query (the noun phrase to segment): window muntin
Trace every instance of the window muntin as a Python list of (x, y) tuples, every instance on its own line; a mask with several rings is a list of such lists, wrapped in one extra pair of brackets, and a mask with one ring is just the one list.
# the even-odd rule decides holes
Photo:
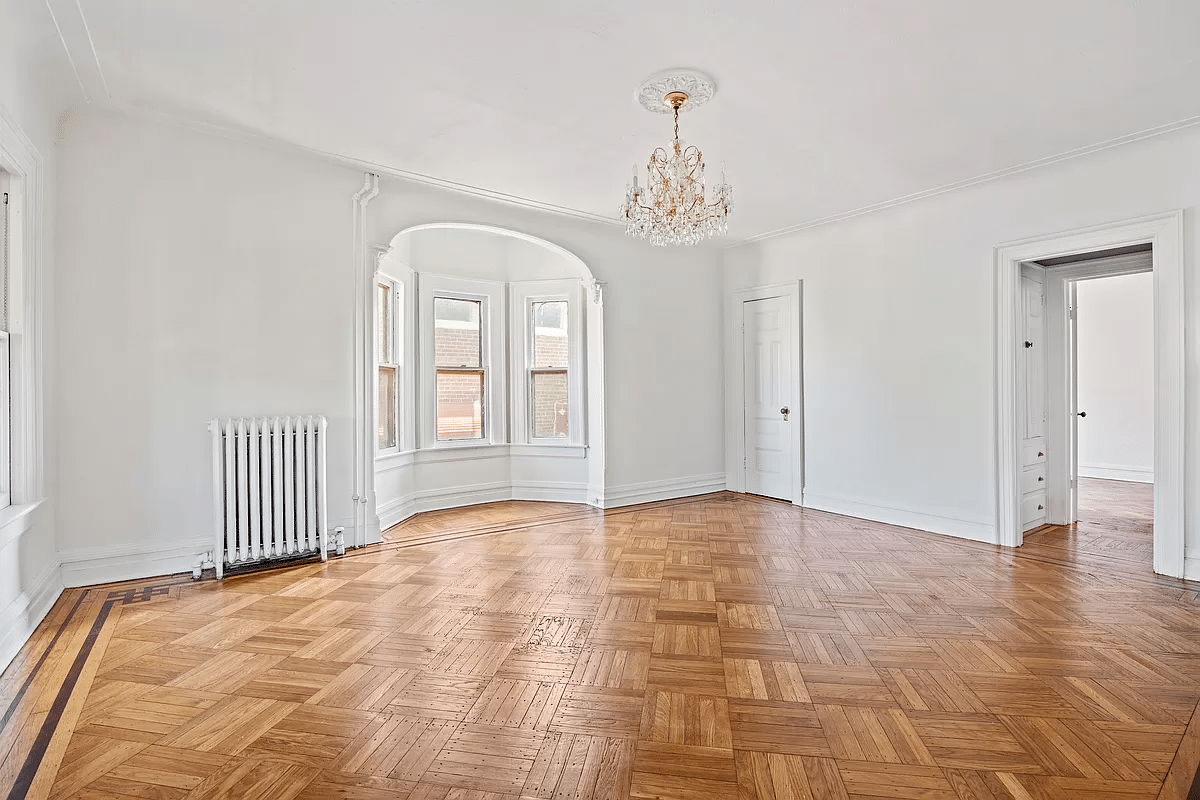
[(436, 411), (436, 437), (438, 441), (484, 439), (484, 410), (488, 389), (483, 357), (483, 301), (441, 296), (435, 296), (433, 302), (434, 350)]

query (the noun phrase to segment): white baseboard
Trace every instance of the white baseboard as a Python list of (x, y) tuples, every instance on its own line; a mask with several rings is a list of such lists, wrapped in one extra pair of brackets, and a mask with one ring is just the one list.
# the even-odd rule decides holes
[(1079, 477), (1147, 483), (1154, 483), (1154, 473), (1152, 468), (1132, 466), (1101, 464), (1080, 464), (1078, 468)]
[(193, 541), (181, 541), (168, 546), (151, 549), (133, 544), (84, 548), (60, 552), (63, 585), (67, 587), (74, 587), (144, 578), (191, 571), (198, 555), (214, 548), (211, 538)]
[(911, 528), (991, 544), (998, 542), (996, 529), (992, 521), (970, 520), (921, 512), (910, 509), (885, 506), (839, 495), (821, 494), (806, 491), (804, 495), (804, 507), (836, 514)]
[(722, 491), (727, 487), (726, 473), (722, 472), (674, 479), (645, 482), (606, 487), (603, 503), (603, 508), (613, 508), (650, 502), (674, 499)]
[(1184, 562), (1184, 572), (1183, 576), (1185, 580), (1200, 581), (1200, 557), (1185, 557)]
[(578, 482), (524, 481), (526, 482), (514, 482), (512, 486), (512, 499), (519, 500), (572, 503), (586, 503), (588, 486), (586, 482)]
[(587, 483), (531, 481), (509, 483), (497, 482), (415, 492), (405, 495), (379, 507), (378, 512), (381, 530), (385, 530), (418, 513), (470, 505), (511, 500), (524, 500), (577, 503), (587, 503)]
[(7, 667), (54, 605), (64, 589), (59, 565), (53, 564), (34, 580), (28, 590), (21, 593), (0, 613), (0, 672)]

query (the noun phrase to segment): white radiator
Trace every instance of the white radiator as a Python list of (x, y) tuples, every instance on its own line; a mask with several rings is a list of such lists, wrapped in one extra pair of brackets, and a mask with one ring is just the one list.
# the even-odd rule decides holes
[(212, 435), (215, 550), (212, 559), (219, 579), (227, 568), (280, 558), (319, 554), (324, 561), (328, 552), (326, 482), (326, 418), (322, 416), (243, 418), (215, 419), (209, 425)]

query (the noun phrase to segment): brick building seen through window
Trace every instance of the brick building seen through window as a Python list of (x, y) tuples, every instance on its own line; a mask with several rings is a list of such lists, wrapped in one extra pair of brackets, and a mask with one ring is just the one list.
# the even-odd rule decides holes
[[(489, 377), (482, 359), (481, 318), (482, 304), (478, 301), (439, 297), (434, 299), (434, 357), (436, 368), (437, 415), (436, 428), (438, 441), (484, 439), (486, 422), (483, 411)], [(526, 389), (529, 393), (533, 438), (565, 438), (569, 432), (568, 393), (568, 338), (566, 301), (532, 302), (530, 316), (532, 351)]]

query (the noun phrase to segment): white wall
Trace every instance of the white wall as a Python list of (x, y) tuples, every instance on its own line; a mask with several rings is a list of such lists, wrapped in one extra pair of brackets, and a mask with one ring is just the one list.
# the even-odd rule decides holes
[(52, 405), (56, 387), (52, 377), (54, 358), (54, 310), (46, 300), (54, 292), (55, 175), (58, 167), (55, 140), (56, 121), (77, 91), (43, 4), (16, 0), (0, 0), (0, 109), (0, 151), (32, 151), (39, 161), (36, 191), (39, 201), (35, 239), (37, 286), (33, 287), (41, 317), (28, 320), (29, 330), (41, 343), (41, 405), (37, 410), (41, 423), (42, 497), (48, 497), (32, 513), (0, 527), (0, 671), (8, 664), (63, 589), (58, 566), (54, 500), (57, 471), (57, 429), (47, 411)]
[[(62, 437), (73, 449), (61, 472), (60, 545), (68, 584), (185, 570), (210, 538), (212, 512), (208, 420), (216, 415), (322, 413), (330, 417), (330, 522), (349, 520), (352, 453), (353, 298), (351, 197), (362, 185), (362, 172), (309, 157), (102, 111), (75, 116), (64, 132), (59, 235), (61, 280), (56, 299), (60, 316), (59, 413)], [(582, 258), (606, 282), (608, 485), (615, 492), (692, 493), (722, 487), (720, 253), (715, 249), (665, 250), (628, 240), (619, 227), (543, 213), (399, 180), (384, 179), (368, 211), (368, 242), (385, 244), (400, 230), (428, 222), (464, 221), (515, 229), (558, 243)]]
[(211, 448), (207, 422), (216, 416), (322, 414), (329, 418), (328, 476), (331, 526), (350, 520), (351, 418), (351, 196), (362, 183), (361, 173), (317, 160), (103, 112), (87, 112), (72, 118), (63, 142), (59, 240), (59, 416), (62, 439), (72, 448), (60, 475), (60, 547), (68, 586), (187, 570), (196, 554), (212, 547)]
[(1145, 273), (1077, 282), (1078, 370), (1078, 407), (1088, 415), (1079, 420), (1079, 472), (1080, 476), (1152, 483), (1154, 466), (1154, 379), (1153, 274)]
[[(1194, 322), (1200, 309), (1200, 286), (1194, 276), (1197, 242), (1195, 207), (1200, 203), (1200, 128), (1191, 128), (854, 218), (731, 249), (726, 257), (726, 290), (798, 279), (804, 280), (804, 357), (807, 503), (813, 506), (963, 536), (995, 540), (995, 461), (993, 392), (993, 247), (1003, 242), (1186, 207), (1187, 315)], [(1187, 439), (1189, 558), (1200, 554), (1200, 442), (1193, 424)], [(1188, 418), (1200, 420), (1200, 375), (1197, 371), (1197, 325), (1189, 324)], [(741, 421), (726, 419), (731, 433)]]

